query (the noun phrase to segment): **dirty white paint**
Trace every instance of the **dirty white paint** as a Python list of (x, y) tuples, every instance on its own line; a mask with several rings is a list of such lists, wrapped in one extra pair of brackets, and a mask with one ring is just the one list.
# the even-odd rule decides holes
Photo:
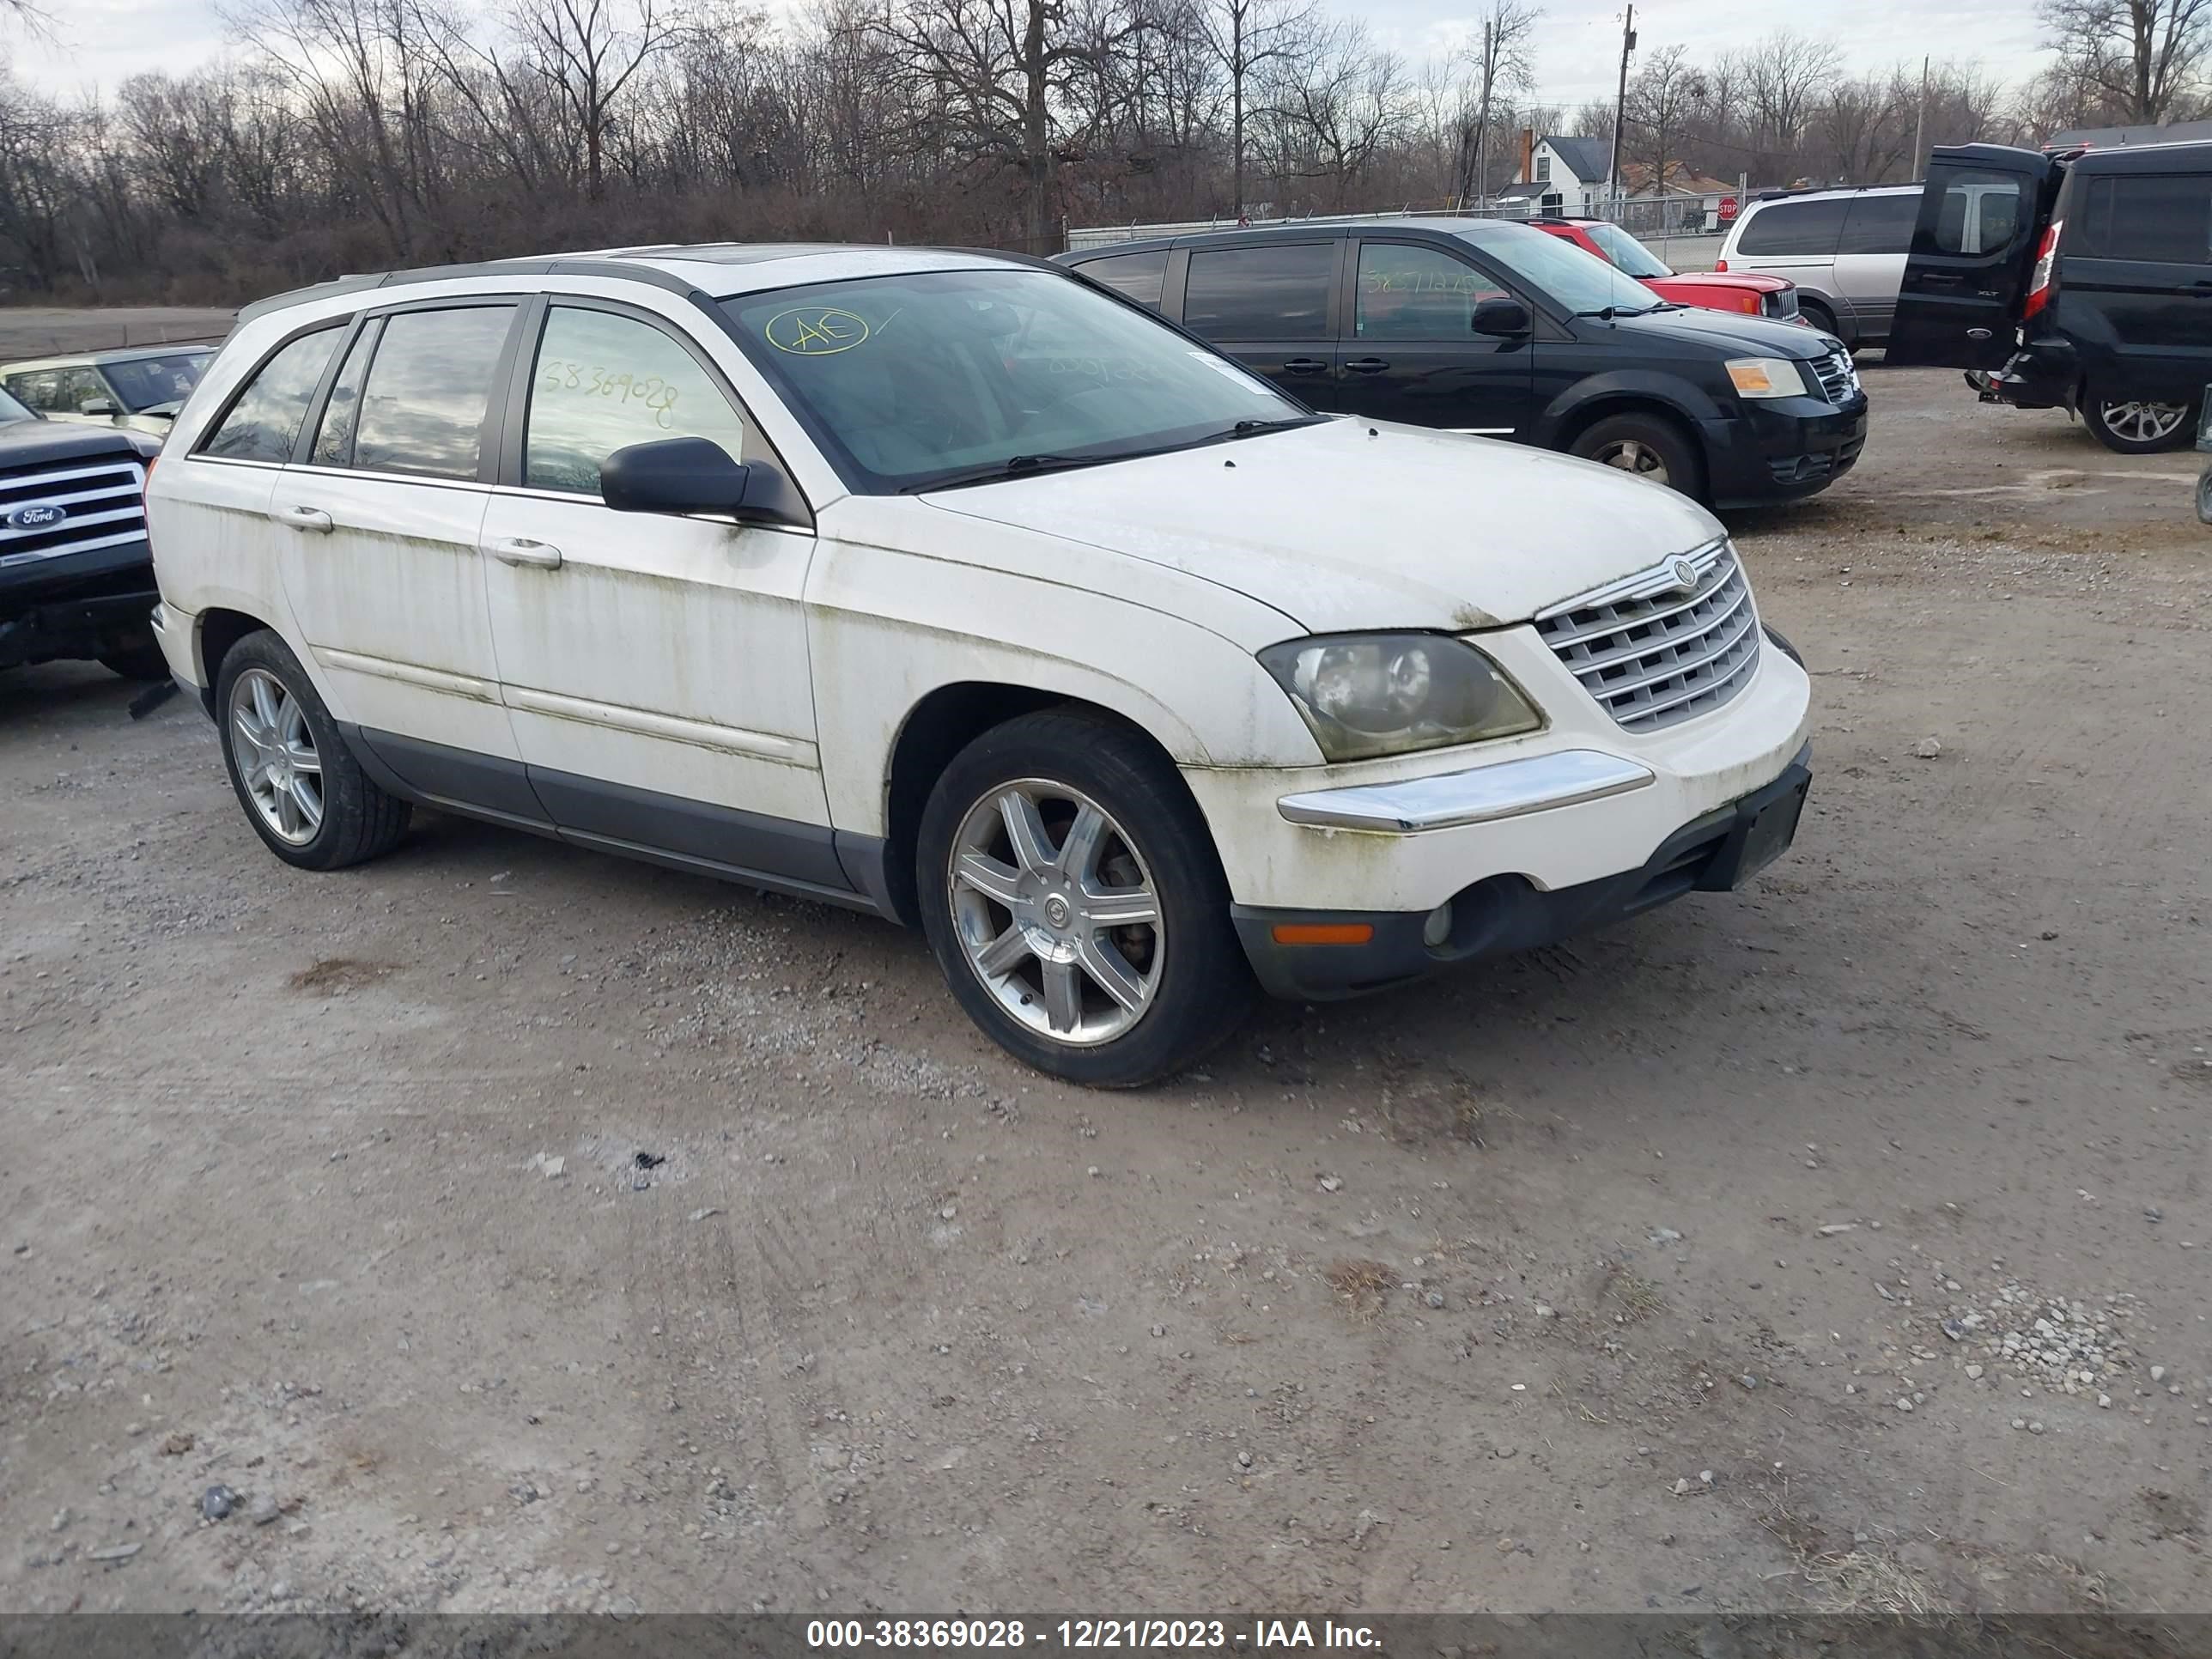
[[(881, 836), (890, 759), (912, 710), (941, 687), (979, 682), (1088, 701), (1146, 730), (1179, 765), (1211, 827), (1236, 898), (1253, 905), (1423, 911), (1487, 874), (1517, 872), (1549, 889), (1638, 867), (1678, 827), (1777, 776), (1808, 730), (1809, 682), (1777, 651), (1723, 709), (1657, 734), (1630, 736), (1612, 723), (1526, 623), (1547, 605), (1713, 539), (1718, 524), (1686, 499), (1601, 467), (1456, 436), (1343, 420), (1256, 441), (923, 496), (854, 496), (743, 355), (678, 295), (613, 279), (520, 272), (410, 286), (404, 297), (561, 291), (623, 301), (686, 335), (720, 368), (744, 407), (747, 459), (772, 453), (813, 507), (811, 531), (615, 514), (593, 498), (504, 487), (185, 459), (242, 374), (289, 331), (403, 296), (392, 291), (325, 296), (246, 325), (189, 402), (149, 493), (172, 652), (198, 678), (194, 617), (219, 605), (260, 617), (292, 643), (338, 717), (476, 752), (775, 817)], [(1523, 738), (1340, 766), (1324, 766), (1311, 732), (1254, 653), (1306, 633), (1382, 628), (1473, 631), (1545, 714), (1544, 728)], [(1324, 832), (1285, 823), (1276, 802), (1293, 792), (1410, 778), (1574, 747), (1625, 756), (1655, 773), (1652, 787), (1605, 800), (1414, 838)], [(989, 264), (974, 256), (854, 251), (729, 266), (667, 257), (660, 268), (718, 295), (896, 269)], [(287, 528), (284, 514), (304, 506), (329, 519), (329, 531)], [(520, 545), (545, 555), (533, 563), (496, 556)]]

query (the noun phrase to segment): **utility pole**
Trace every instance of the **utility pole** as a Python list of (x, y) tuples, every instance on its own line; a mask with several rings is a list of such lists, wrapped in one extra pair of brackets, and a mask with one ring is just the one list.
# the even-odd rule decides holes
[[(1626, 93), (1629, 59), (1637, 41), (1633, 26), (1634, 8), (1632, 3), (1627, 6), (1625, 19), (1613, 140), (1610, 173), (1612, 217), (1616, 222), (1621, 217), (1621, 154)], [(1661, 186), (1663, 198), (1663, 180)]]
[(1923, 161), (1925, 155), (1924, 137), (1929, 89), (1929, 58), (1923, 54), (1923, 76), (1916, 128), (1912, 164), (1914, 179), (1924, 176)]

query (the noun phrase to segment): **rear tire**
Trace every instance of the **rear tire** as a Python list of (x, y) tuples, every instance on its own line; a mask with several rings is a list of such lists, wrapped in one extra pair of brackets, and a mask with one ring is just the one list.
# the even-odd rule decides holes
[(1663, 416), (1639, 411), (1603, 417), (1577, 434), (1568, 448), (1571, 454), (1611, 466), (1665, 486), (1698, 501), (1705, 497), (1704, 459), (1690, 434), (1680, 424)]
[(2106, 398), (2092, 390), (2082, 400), (2081, 413), (2089, 431), (2107, 448), (2122, 454), (2146, 454), (2164, 453), (2187, 447), (2195, 440), (2196, 404)]
[(1033, 1068), (1087, 1087), (1132, 1089), (1188, 1067), (1236, 1030), (1254, 1000), (1255, 986), (1231, 917), (1228, 887), (1205, 822), (1176, 769), (1138, 732), (1092, 714), (1049, 710), (1015, 719), (979, 737), (951, 762), (931, 792), (916, 839), (916, 889), (925, 933), (957, 1002), (989, 1037)]
[(274, 854), (296, 867), (327, 872), (367, 860), (388, 851), (404, 836), (411, 815), (410, 804), (383, 791), (363, 773), (296, 657), (275, 632), (264, 629), (240, 640), (223, 657), (217, 678), (216, 703), (226, 769), (249, 823)]

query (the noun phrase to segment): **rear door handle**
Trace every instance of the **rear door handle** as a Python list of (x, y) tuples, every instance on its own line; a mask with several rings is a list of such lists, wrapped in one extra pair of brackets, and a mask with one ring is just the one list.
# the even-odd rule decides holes
[(1295, 374), (1310, 374), (1324, 372), (1328, 365), (1319, 360), (1302, 357), (1287, 360), (1282, 366), (1285, 373)]
[(1361, 374), (1374, 374), (1387, 370), (1389, 366), (1389, 361), (1373, 357), (1368, 357), (1347, 362), (1343, 366), (1347, 371)]
[(336, 527), (331, 515), (327, 511), (304, 505), (292, 505), (272, 509), (271, 515), (276, 521), (299, 532), (329, 533)]
[(562, 563), (562, 554), (556, 546), (523, 538), (506, 538), (494, 540), (488, 544), (488, 550), (501, 562), (513, 566), (557, 569)]

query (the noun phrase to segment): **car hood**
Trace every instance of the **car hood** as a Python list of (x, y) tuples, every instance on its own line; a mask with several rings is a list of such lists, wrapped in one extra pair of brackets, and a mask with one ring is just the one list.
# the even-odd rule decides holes
[(1525, 622), (1547, 607), (1724, 534), (1719, 522), (1687, 498), (1615, 470), (1500, 441), (1354, 419), (1334, 419), (1308, 427), (1065, 472), (935, 492), (923, 498), (943, 510), (1081, 543), (1202, 578), (1265, 604), (1313, 632), (1395, 628), (1465, 630)]
[(1768, 293), (1787, 290), (1796, 285), (1789, 279), (1758, 273), (1675, 272), (1653, 281), (1675, 286)]
[(1696, 340), (1731, 353), (1801, 361), (1815, 361), (1842, 346), (1831, 336), (1784, 322), (1707, 308), (1688, 307), (1658, 311), (1615, 319), (1613, 326), (1643, 335), (1664, 335), (1678, 340)]
[(112, 427), (97, 427), (67, 422), (32, 419), (0, 422), (0, 465), (13, 466), (35, 461), (54, 461), (127, 453), (141, 460), (158, 452), (160, 444), (143, 434)]

